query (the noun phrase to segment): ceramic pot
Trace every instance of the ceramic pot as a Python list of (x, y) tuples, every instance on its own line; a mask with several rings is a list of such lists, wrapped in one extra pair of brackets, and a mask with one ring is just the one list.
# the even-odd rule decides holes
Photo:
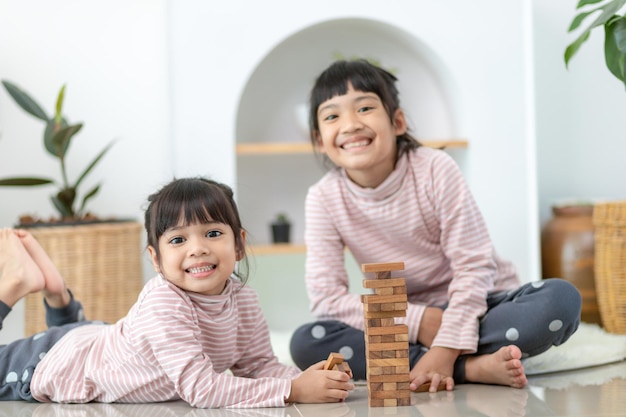
[(585, 322), (601, 324), (601, 320), (596, 293), (594, 274), (594, 229), (592, 221), (593, 205), (582, 204), (557, 206), (552, 207), (553, 216), (543, 227), (541, 235), (542, 278), (562, 278), (572, 283), (580, 292), (582, 296), (582, 303), (581, 320)]

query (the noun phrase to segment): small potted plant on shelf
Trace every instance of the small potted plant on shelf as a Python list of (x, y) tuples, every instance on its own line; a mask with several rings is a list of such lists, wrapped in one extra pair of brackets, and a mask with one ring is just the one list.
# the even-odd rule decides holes
[[(66, 156), (74, 137), (82, 129), (83, 123), (70, 124), (62, 113), (65, 91), (65, 85), (61, 88), (56, 101), (55, 113), (49, 117), (38, 103), (26, 92), (11, 82), (3, 80), (2, 84), (8, 93), (25, 112), (44, 122), (43, 143), (45, 150), (60, 162), (61, 180), (57, 181), (45, 176), (18, 176), (0, 179), (0, 187), (25, 187), (55, 185), (58, 190), (50, 197), (59, 217), (44, 219), (29, 215), (21, 215), (17, 227), (29, 229), (51, 258), (76, 296), (84, 302), (86, 316), (91, 319), (114, 322), (126, 314), (141, 288), (143, 281), (141, 253), (141, 223), (128, 219), (102, 219), (86, 211), (86, 204), (99, 192), (100, 184), (83, 193), (79, 205), (78, 190), (85, 178), (101, 160), (113, 145), (113, 141), (106, 145), (87, 166), (74, 182), (69, 182), (66, 170)], [(46, 329), (41, 295), (33, 294), (25, 299), (25, 333), (30, 334)]]
[(273, 243), (290, 243), (290, 234), (291, 224), (286, 214), (284, 213), (279, 213), (271, 224), (272, 237)]

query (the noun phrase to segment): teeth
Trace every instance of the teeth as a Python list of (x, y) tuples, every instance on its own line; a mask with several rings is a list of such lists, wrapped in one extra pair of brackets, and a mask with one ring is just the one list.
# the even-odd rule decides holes
[(353, 142), (345, 144), (343, 146), (344, 149), (349, 149), (357, 147), (366, 146), (368, 145), (370, 141), (368, 140), (360, 140), (362, 141)]
[(190, 268), (189, 267), (188, 272), (193, 273), (198, 273), (207, 272), (215, 268), (215, 266), (205, 266), (201, 267), (198, 267)]

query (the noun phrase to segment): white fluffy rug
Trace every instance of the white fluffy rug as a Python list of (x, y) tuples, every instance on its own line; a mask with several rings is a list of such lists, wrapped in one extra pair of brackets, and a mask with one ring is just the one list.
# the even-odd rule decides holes
[[(554, 347), (539, 355), (524, 360), (524, 369), (529, 376), (584, 368), (618, 362), (626, 359), (626, 335), (619, 335), (608, 333), (595, 324), (581, 323), (575, 334), (564, 344)], [(292, 332), (282, 332), (272, 331), (270, 335), (275, 354), (282, 363), (293, 364), (289, 351), (289, 343)]]
[(553, 347), (540, 355), (523, 360), (524, 368), (527, 375), (536, 375), (584, 368), (618, 362), (626, 359), (626, 335), (610, 334), (595, 324), (581, 323), (577, 331), (562, 345)]

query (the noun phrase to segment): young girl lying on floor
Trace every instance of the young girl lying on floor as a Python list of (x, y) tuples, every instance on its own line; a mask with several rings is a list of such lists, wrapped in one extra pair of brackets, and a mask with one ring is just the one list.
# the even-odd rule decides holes
[(201, 178), (176, 179), (150, 197), (145, 219), (149, 255), (158, 274), (146, 284), (128, 315), (113, 325), (87, 321), (83, 317), (81, 304), (66, 287), (63, 278), (36, 239), (24, 230), (0, 229), (0, 325), (16, 302), (28, 294), (41, 291), (44, 297), (48, 330), (0, 347), (0, 400), (21, 400), (70, 403), (103, 402), (139, 403), (158, 402), (181, 399), (193, 406), (204, 408), (229, 407), (279, 407), (291, 402), (319, 403), (343, 401), (354, 387), (344, 372), (323, 370), (324, 360), (303, 371), (279, 363), (271, 348), (268, 328), (254, 291), (246, 285), (245, 231), (242, 227), (231, 189), (225, 185)]

